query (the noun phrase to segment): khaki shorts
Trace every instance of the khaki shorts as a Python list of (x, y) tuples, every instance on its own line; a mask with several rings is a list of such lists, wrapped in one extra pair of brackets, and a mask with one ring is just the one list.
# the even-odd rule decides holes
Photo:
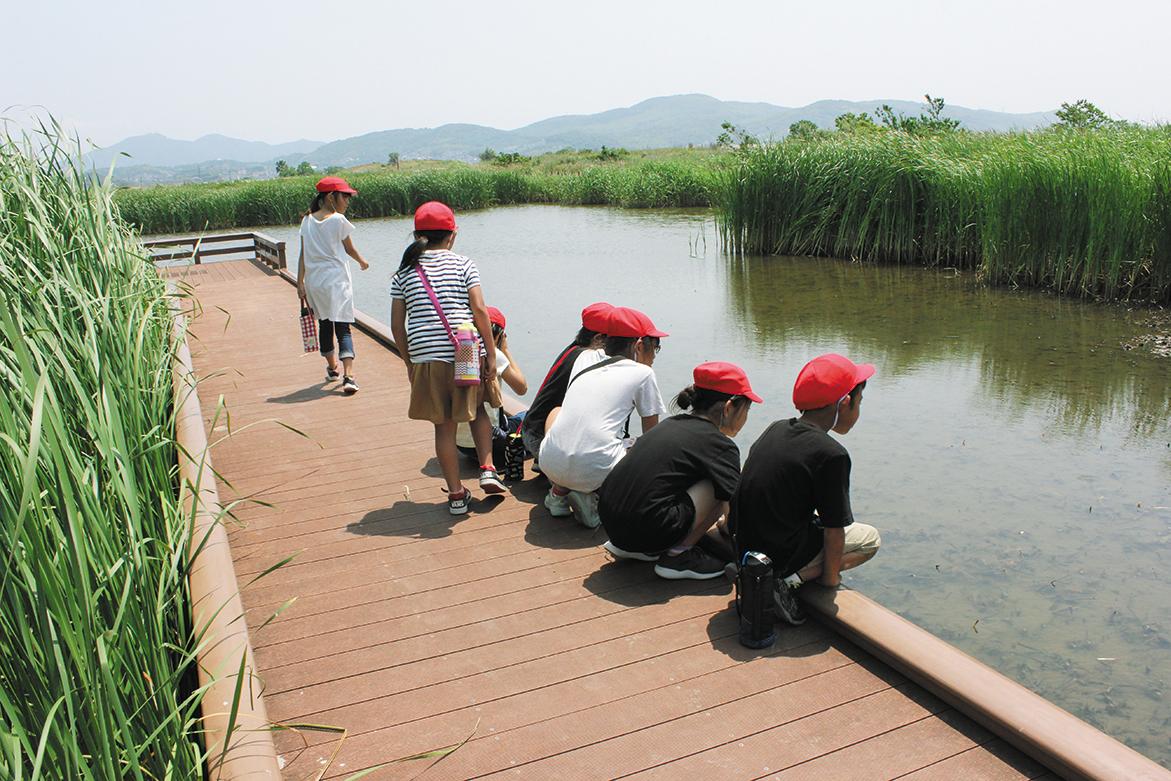
[[(843, 556), (856, 552), (868, 553), (872, 556), (877, 552), (881, 545), (881, 538), (878, 530), (872, 526), (856, 522), (844, 528), (845, 535), (843, 551)], [(811, 561), (797, 570), (800, 571), (823, 563), (824, 557), (824, 547)]]
[(454, 382), (454, 364), (441, 361), (429, 361), (414, 365), (408, 416), (412, 419), (429, 421), (435, 424), (447, 422), (471, 422), (486, 400), (493, 408), (502, 406), (501, 392), (498, 379), (494, 377), (475, 386), (457, 387)]

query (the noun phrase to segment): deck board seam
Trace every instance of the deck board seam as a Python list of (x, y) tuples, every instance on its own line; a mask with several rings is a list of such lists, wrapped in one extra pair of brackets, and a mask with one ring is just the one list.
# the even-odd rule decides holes
[[(530, 632), (508, 636), (477, 645), (464, 646), (460, 651), (487, 649), (496, 645), (542, 634), (553, 629), (564, 630), (575, 625), (623, 615), (644, 606), (623, 606), (611, 612), (594, 615), (549, 628), (544, 628)], [(447, 657), (450, 652), (437, 652), (432, 655), (345, 675), (304, 686), (289, 688), (265, 693), (270, 696), (329, 684)], [(497, 672), (561, 655), (568, 651), (563, 649), (499, 666), (480, 669), (475, 672), (435, 681), (410, 689), (400, 690), (397, 694), (428, 688), (443, 683), (449, 683), (491, 672)], [(656, 625), (650, 628), (659, 629), (694, 620), (711, 612), (706, 608), (699, 613), (691, 614), (679, 619)], [(570, 650), (579, 651), (646, 631), (642, 630), (635, 633), (627, 633), (577, 646)], [(382, 695), (359, 700), (352, 700), (348, 706), (382, 699)], [(685, 646), (705, 645), (716, 639), (733, 636), (735, 631), (717, 638), (706, 638), (705, 642)], [(705, 592), (697, 591), (688, 595), (701, 596)]]
[[(526, 567), (506, 573), (499, 573), (471, 579), (437, 589), (427, 589), (423, 588), (386, 598), (348, 604), (347, 607), (359, 607), (386, 601), (465, 585), (493, 579), (502, 575), (529, 572), (566, 561), (571, 561), (592, 556), (602, 556), (592, 549), (580, 556), (568, 557), (551, 562), (542, 562), (530, 567)], [(320, 592), (309, 594), (300, 594), (297, 598), (322, 597), (382, 584), (395, 582), (404, 576), (400, 576), (378, 581), (370, 581), (357, 586), (339, 590)], [(281, 604), (282, 600), (247, 606), (251, 610), (259, 610)], [(300, 618), (332, 612), (332, 607), (318, 612), (297, 616)], [(508, 557), (501, 556), (490, 559), (493, 561)], [(436, 571), (431, 571), (418, 574), (431, 574)]]

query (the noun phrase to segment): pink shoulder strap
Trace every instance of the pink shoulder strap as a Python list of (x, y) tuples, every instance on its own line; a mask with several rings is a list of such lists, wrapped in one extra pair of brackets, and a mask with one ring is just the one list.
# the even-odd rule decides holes
[(458, 347), (458, 342), (451, 328), (444, 311), (433, 290), (425, 273), (422, 268), (421, 263), (416, 262), (415, 269), (423, 285), (453, 344)]

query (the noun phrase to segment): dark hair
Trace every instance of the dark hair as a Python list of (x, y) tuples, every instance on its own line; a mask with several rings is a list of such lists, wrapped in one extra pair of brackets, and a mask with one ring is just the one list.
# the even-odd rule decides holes
[(503, 328), (499, 325), (495, 323), (491, 323), (491, 330), (492, 336), (494, 341), (498, 341), (505, 332)]
[(624, 355), (630, 351), (632, 345), (641, 339), (644, 341), (644, 349), (649, 348), (655, 348), (656, 353), (661, 340), (657, 337), (646, 336), (640, 337), (627, 337), (605, 336), (604, 352), (609, 356)]
[[(864, 380), (857, 384), (847, 395), (850, 399), (849, 405), (852, 409), (857, 403), (857, 397), (865, 387), (868, 381)], [(804, 412), (814, 412), (822, 410), (827, 410), (835, 407), (837, 402), (835, 402), (816, 409), (808, 410)]]
[(604, 345), (604, 351), (609, 356), (614, 356), (625, 355), (630, 352), (632, 347), (639, 337), (627, 337), (607, 336)]
[(320, 210), (328, 193), (322, 192), (315, 192), (314, 196), (311, 201), (308, 211), (304, 212), (306, 217)]
[(432, 230), (414, 231), (414, 240), (404, 251), (399, 269), (395, 272), (412, 267), (417, 263), (419, 258), (427, 249), (430, 244), (444, 242), (452, 235), (452, 231)]
[(850, 402), (849, 406), (852, 408), (857, 405), (857, 398), (865, 387), (868, 381), (864, 380), (858, 384), (849, 392)]
[(598, 334), (594, 331), (583, 326), (578, 332), (573, 341), (574, 345), (582, 347), (588, 347), (592, 344), (593, 340)]
[(730, 398), (738, 408), (743, 405), (751, 402), (745, 396), (726, 393), (705, 388), (698, 388), (694, 385), (689, 385), (678, 393), (672, 401), (673, 406), (682, 410), (692, 409), (695, 415), (705, 416), (715, 408), (721, 408)]
[(330, 194), (335, 192), (339, 196), (344, 195), (352, 198), (352, 194), (339, 191), (330, 191), (328, 192), (315, 192), (309, 208), (305, 213), (305, 216), (311, 215), (321, 209), (326, 199)]

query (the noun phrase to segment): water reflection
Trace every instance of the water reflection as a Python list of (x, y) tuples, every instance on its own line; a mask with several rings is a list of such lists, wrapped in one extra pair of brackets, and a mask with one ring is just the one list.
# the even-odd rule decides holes
[(896, 376), (942, 361), (976, 362), (987, 403), (1001, 407), (1006, 414), (1023, 413), (1027, 408), (1047, 414), (1058, 429), (1074, 436), (1097, 431), (1104, 420), (1124, 419), (1133, 436), (1152, 436), (1169, 415), (1167, 360), (1119, 350), (1119, 345), (1134, 333), (1135, 323), (1123, 307), (1094, 306), (1040, 294), (987, 289), (970, 275), (899, 267), (863, 265), (816, 259), (743, 257), (726, 259), (728, 303), (745, 332), (755, 335), (764, 348), (795, 342), (813, 344), (840, 343), (846, 349), (882, 364)]

